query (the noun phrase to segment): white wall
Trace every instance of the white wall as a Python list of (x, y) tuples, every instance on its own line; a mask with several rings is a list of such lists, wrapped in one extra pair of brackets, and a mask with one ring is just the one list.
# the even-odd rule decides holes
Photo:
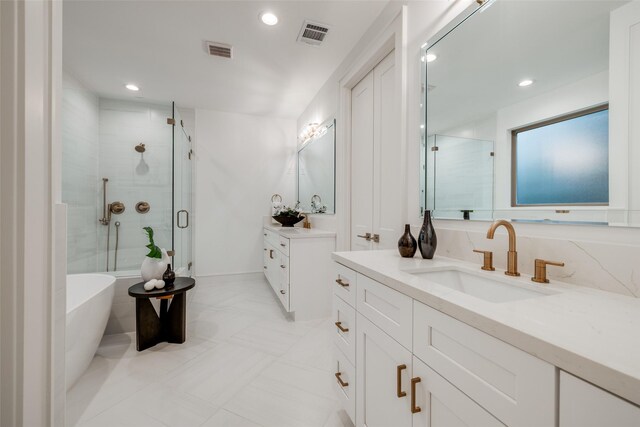
[(263, 243), (262, 228), (264, 216), (270, 215), (271, 197), (274, 193), (280, 193), (285, 204), (295, 204), (295, 179), (296, 125), (295, 120), (196, 109), (196, 144), (195, 153), (196, 163), (195, 206), (197, 219), (195, 241), (196, 260), (195, 267), (198, 276), (259, 272), (263, 270)]
[(98, 147), (99, 101), (97, 96), (83, 86), (79, 81), (66, 72), (63, 76), (62, 111), (62, 201), (68, 205), (68, 254), (67, 265), (69, 274), (95, 272), (97, 267), (97, 259), (96, 255), (98, 207), (96, 201), (98, 190)]

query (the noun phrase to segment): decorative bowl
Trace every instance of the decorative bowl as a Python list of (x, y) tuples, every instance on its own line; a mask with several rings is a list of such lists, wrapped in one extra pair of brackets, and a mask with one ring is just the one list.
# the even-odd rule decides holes
[(297, 217), (296, 216), (282, 215), (278, 215), (271, 217), (274, 219), (278, 222), (284, 227), (292, 227), (297, 223), (303, 220), (305, 218), (302, 215)]

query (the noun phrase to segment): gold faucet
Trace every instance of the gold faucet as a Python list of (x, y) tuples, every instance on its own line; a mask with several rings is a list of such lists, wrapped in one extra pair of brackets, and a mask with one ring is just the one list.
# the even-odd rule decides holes
[(507, 262), (507, 271), (504, 273), (509, 276), (520, 276), (517, 266), (516, 236), (515, 230), (511, 223), (504, 220), (498, 220), (493, 223), (489, 229), (487, 233), (487, 238), (493, 240), (496, 229), (501, 226), (504, 226), (507, 230), (509, 238), (509, 246)]

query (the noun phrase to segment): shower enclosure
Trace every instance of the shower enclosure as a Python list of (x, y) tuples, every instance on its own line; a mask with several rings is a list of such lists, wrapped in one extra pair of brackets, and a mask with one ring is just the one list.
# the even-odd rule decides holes
[(141, 264), (147, 252), (148, 239), (142, 227), (153, 227), (155, 244), (167, 250), (172, 257), (172, 266), (178, 275), (189, 276), (192, 270), (192, 147), (191, 138), (178, 109), (173, 103), (167, 105), (99, 98), (81, 87), (65, 82), (63, 101), (63, 201), (68, 204), (69, 219), (68, 230), (68, 273), (107, 272), (120, 276), (138, 276)]

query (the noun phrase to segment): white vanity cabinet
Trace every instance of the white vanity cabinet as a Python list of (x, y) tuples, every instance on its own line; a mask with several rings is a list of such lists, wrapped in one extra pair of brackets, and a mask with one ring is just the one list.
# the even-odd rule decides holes
[(293, 313), (296, 320), (306, 320), (326, 317), (330, 315), (331, 309), (331, 293), (326, 284), (330, 277), (331, 259), (331, 254), (335, 249), (335, 233), (320, 230), (297, 228), (285, 228), (265, 226), (263, 230), (264, 241), (263, 246), (263, 267), (265, 276), (281, 303), (285, 311)]
[[(556, 425), (556, 368), (549, 364), (438, 311), (362, 274), (336, 263), (334, 269), (333, 316), (336, 323), (335, 342), (337, 385), (344, 408), (358, 427), (389, 427), (518, 426), (552, 427)], [(348, 385), (344, 385), (344, 377), (349, 377)], [(348, 332), (341, 331), (347, 324)], [(354, 390), (355, 394), (355, 419), (354, 414)]]
[(626, 401), (614, 395), (561, 370), (560, 374), (559, 427), (601, 427), (605, 426), (618, 427), (635, 427), (640, 426), (640, 407)]

